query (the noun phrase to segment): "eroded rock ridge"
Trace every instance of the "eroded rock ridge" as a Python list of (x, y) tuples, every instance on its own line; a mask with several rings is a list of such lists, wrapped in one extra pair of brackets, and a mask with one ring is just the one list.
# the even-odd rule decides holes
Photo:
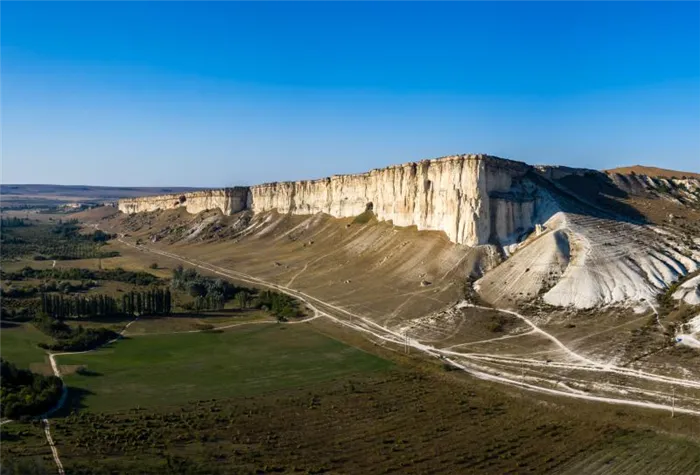
[(184, 207), (191, 214), (215, 208), (228, 215), (249, 209), (256, 213), (275, 210), (280, 213), (305, 214), (325, 213), (338, 218), (356, 216), (370, 209), (379, 220), (391, 221), (398, 226), (415, 226), (420, 230), (444, 231), (451, 241), (471, 246), (496, 242), (503, 244), (515, 242), (520, 235), (533, 227), (541, 196), (526, 176), (532, 169), (527, 164), (486, 155), (459, 155), (404, 164), (353, 175), (339, 175), (317, 180), (269, 183), (253, 186), (120, 200), (119, 209), (127, 214)]

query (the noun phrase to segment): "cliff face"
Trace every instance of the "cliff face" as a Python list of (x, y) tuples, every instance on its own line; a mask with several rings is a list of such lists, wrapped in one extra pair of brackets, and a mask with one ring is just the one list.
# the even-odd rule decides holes
[(251, 187), (253, 212), (262, 212), (275, 209), (282, 213), (305, 214), (325, 213), (337, 217), (353, 217), (371, 208), (379, 220), (390, 220), (397, 226), (416, 226), (420, 230), (444, 231), (453, 242), (470, 245), (485, 244), (491, 239), (508, 240), (515, 231), (532, 226), (535, 198), (507, 195), (529, 169), (528, 165), (487, 156), (463, 155), (400, 165), (372, 171), (366, 174), (334, 176), (323, 180), (274, 183)]
[(190, 213), (195, 214), (205, 210), (218, 209), (223, 213), (229, 215), (249, 208), (249, 191), (247, 187), (236, 187), (224, 189), (201, 191), (179, 194), (172, 194), (156, 196), (125, 199), (119, 200), (118, 206), (119, 210), (127, 214), (172, 209), (183, 207)]
[(217, 208), (228, 215), (248, 208), (257, 213), (273, 210), (283, 213), (302, 214), (325, 213), (335, 217), (354, 217), (370, 208), (380, 220), (390, 220), (397, 226), (416, 226), (420, 230), (444, 231), (451, 241), (472, 246), (497, 241), (510, 244), (517, 234), (534, 226), (536, 199), (533, 189), (528, 187), (527, 173), (531, 168), (526, 164), (483, 155), (460, 155), (378, 169), (364, 174), (335, 176), (321, 180), (272, 183), (230, 190), (190, 193), (183, 195), (186, 201), (175, 195), (124, 200), (119, 202), (119, 209), (127, 213), (184, 207), (191, 213)]

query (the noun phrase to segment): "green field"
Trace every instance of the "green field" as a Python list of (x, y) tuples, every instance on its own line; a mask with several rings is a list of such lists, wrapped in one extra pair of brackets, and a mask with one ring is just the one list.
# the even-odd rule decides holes
[(38, 364), (45, 363), (47, 359), (45, 351), (37, 347), (37, 344), (41, 342), (50, 342), (51, 338), (43, 334), (31, 324), (25, 323), (16, 325), (4, 324), (0, 332), (0, 355), (16, 365), (20, 368), (28, 369), (32, 363)]
[(307, 325), (260, 324), (247, 326), (224, 332), (142, 336), (125, 339), (93, 353), (61, 356), (56, 358), (60, 366), (66, 366), (64, 373), (80, 364), (87, 367), (90, 375), (67, 374), (65, 381), (75, 394), (81, 394), (80, 405), (92, 411), (112, 411), (139, 406), (143, 407), (181, 404), (190, 401), (251, 395), (287, 388), (300, 387), (352, 374), (387, 369), (393, 365), (389, 362), (320, 334)]

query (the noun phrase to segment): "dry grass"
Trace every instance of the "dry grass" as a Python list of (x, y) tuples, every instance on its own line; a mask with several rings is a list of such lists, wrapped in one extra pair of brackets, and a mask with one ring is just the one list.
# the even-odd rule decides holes
[(635, 166), (621, 167), (604, 171), (608, 173), (614, 173), (628, 175), (633, 173), (639, 175), (645, 175), (653, 177), (678, 178), (684, 177), (691, 177), (700, 178), (700, 173), (672, 170), (655, 167), (637, 165), (633, 165)]
[[(325, 216), (307, 217), (280, 216), (273, 213), (270, 220), (254, 238), (225, 239), (203, 242), (199, 240), (167, 246), (158, 241), (155, 245), (179, 254), (258, 276), (266, 280), (310, 293), (385, 322), (391, 322), (423, 315), (439, 309), (461, 297), (461, 276), (470, 272), (482, 251), (452, 245), (442, 233), (417, 231), (413, 228), (395, 228), (387, 223), (353, 224), (351, 218), (339, 220)], [(185, 223), (196, 218), (178, 210), (142, 216), (143, 223), (134, 224), (135, 217), (130, 217), (130, 240), (142, 239), (146, 243), (155, 231), (173, 223)], [(115, 262), (124, 267), (143, 265), (143, 253), (114, 245), (123, 254)], [(102, 224), (105, 229), (124, 229), (126, 218), (122, 217)], [(152, 256), (161, 265), (172, 268), (180, 262)], [(224, 227), (236, 217), (221, 217)], [(429, 287), (420, 287), (423, 280), (431, 282)]]

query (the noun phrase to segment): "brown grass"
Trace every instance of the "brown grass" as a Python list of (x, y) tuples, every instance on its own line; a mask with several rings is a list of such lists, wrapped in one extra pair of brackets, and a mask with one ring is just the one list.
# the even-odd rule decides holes
[(620, 167), (612, 169), (604, 170), (607, 173), (613, 174), (614, 173), (628, 175), (633, 173), (639, 175), (645, 175), (653, 177), (678, 178), (689, 177), (700, 178), (700, 173), (683, 171), (679, 171), (647, 166), (637, 165), (632, 165), (634, 166)]

